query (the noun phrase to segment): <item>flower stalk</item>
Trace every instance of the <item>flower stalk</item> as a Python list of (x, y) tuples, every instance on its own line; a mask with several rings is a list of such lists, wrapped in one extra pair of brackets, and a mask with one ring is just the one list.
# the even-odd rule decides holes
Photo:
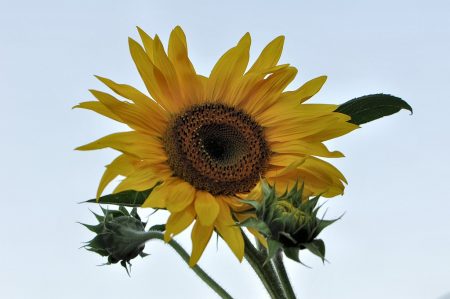
[(276, 255), (273, 261), (276, 270), (282, 286), (286, 294), (287, 298), (288, 299), (296, 299), (296, 296), (292, 286), (289, 279), (283, 260), (283, 255), (281, 251), (279, 251)]
[(254, 270), (258, 276), (272, 299), (288, 299), (288, 298), (275, 269), (273, 265), (269, 260), (267, 263), (267, 257), (263, 250), (261, 251), (255, 248), (251, 242), (245, 234), (243, 234), (244, 238), (245, 248), (245, 257)]

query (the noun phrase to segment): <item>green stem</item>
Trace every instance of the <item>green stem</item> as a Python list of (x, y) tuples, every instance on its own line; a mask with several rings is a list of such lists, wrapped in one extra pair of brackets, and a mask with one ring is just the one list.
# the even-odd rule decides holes
[(274, 259), (274, 262), (275, 268), (278, 274), (278, 276), (285, 291), (288, 299), (296, 299), (296, 296), (293, 289), (291, 284), (286, 270), (283, 261), (283, 256), (281, 251), (279, 251), (276, 255)]
[(280, 282), (276, 272), (271, 262), (265, 263), (266, 258), (264, 254), (253, 246), (253, 245), (246, 235), (243, 233), (244, 240), (245, 246), (245, 257), (256, 273), (262, 282), (269, 294), (272, 299), (287, 299), (287, 298)]
[[(202, 280), (222, 298), (229, 299), (233, 299), (225, 290), (206, 273), (202, 268), (196, 265), (191, 268)], [(188, 265), (190, 257), (188, 253), (184, 250), (182, 246), (173, 239), (167, 243), (181, 256), (181, 257)], [(158, 231), (148, 231), (144, 233), (144, 240), (147, 241), (154, 239), (164, 240), (164, 234)]]

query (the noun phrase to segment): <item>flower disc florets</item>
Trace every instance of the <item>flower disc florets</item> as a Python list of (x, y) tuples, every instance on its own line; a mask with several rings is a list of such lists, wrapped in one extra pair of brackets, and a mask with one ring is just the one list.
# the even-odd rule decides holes
[(195, 105), (178, 115), (174, 116), (164, 136), (164, 144), (168, 157), (168, 162), (174, 174), (188, 182), (198, 189), (207, 191), (214, 195), (234, 195), (238, 193), (248, 192), (252, 190), (264, 172), (268, 164), (270, 151), (264, 136), (262, 127), (243, 111), (223, 104), (215, 103), (204, 103), (206, 104)]

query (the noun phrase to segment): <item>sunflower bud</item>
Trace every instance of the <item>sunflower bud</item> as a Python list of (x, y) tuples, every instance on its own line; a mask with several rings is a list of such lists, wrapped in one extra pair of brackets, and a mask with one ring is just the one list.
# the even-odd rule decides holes
[(299, 255), (299, 251), (303, 249), (307, 249), (312, 253), (318, 256), (324, 261), (325, 259), (325, 245), (323, 241), (317, 238), (322, 230), (339, 219), (329, 220), (325, 220), (317, 217), (320, 206), (318, 206), (319, 196), (308, 198), (303, 198), (303, 186), (299, 188), (297, 183), (290, 191), (286, 191), (281, 195), (277, 195), (274, 186), (270, 186), (266, 181), (262, 181), (262, 198), (259, 200), (242, 200), (253, 207), (251, 212), (257, 217), (249, 218), (239, 224), (242, 226), (251, 227), (257, 230), (266, 237), (268, 245), (268, 259), (274, 257), (279, 250), (283, 250), (286, 256), (300, 263)]
[(95, 252), (108, 258), (107, 264), (114, 264), (119, 262), (129, 273), (128, 266), (131, 266), (130, 261), (139, 255), (144, 258), (147, 254), (143, 253), (145, 247), (145, 243), (148, 239), (145, 234), (145, 227), (146, 223), (142, 222), (135, 208), (129, 213), (126, 208), (120, 206), (118, 210), (110, 210), (102, 209), (104, 216), (100, 215), (94, 214), (99, 223), (95, 225), (82, 224), (97, 235), (84, 246), (87, 250)]

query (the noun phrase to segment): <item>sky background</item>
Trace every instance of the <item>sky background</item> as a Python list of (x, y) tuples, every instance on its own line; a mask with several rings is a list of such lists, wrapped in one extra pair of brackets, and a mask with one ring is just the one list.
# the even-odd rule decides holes
[[(103, 168), (117, 155), (114, 151), (75, 152), (74, 147), (125, 128), (88, 111), (70, 109), (79, 102), (92, 99), (88, 88), (106, 90), (92, 75), (98, 74), (145, 90), (128, 52), (127, 37), (139, 38), (134, 26), (139, 26), (151, 34), (158, 33), (166, 44), (171, 28), (180, 24), (186, 32), (191, 56), (198, 72), (207, 75), (218, 58), (247, 31), (252, 34), (252, 59), (273, 38), (282, 34), (287, 37), (281, 62), (299, 67), (298, 77), (290, 88), (295, 88), (309, 79), (325, 74), (330, 77), (321, 92), (310, 101), (316, 103), (340, 103), (361, 95), (383, 92), (393, 94), (406, 100), (415, 108), (413, 117), (405, 111), (369, 124), (348, 135), (328, 143), (330, 148), (342, 151), (347, 157), (333, 161), (350, 181), (344, 195), (329, 200), (326, 204), (330, 218), (345, 213), (344, 218), (323, 232), (329, 263), (323, 265), (318, 258), (304, 252), (303, 259), (312, 269), (287, 261), (287, 267), (299, 298), (328, 299), (384, 298), (431, 299), (450, 298), (450, 266), (449, 135), (450, 5), (448, 1), (333, 1), (126, 1), (8, 1), (0, 0), (0, 90), (1, 166), (0, 177), (2, 212), (0, 219), (0, 298), (32, 298), (215, 298), (215, 294), (207, 288), (168, 246), (156, 241), (148, 244), (146, 250), (152, 256), (134, 260), (131, 279), (120, 266), (96, 267), (104, 261), (102, 257), (78, 248), (94, 235), (75, 222), (95, 223), (88, 209), (99, 210), (96, 206), (76, 203), (94, 196)], [(239, 264), (224, 243), (211, 241), (199, 264), (237, 298), (267, 298), (264, 289), (246, 262)], [(190, 233), (186, 232), (177, 238), (190, 252)], [(151, 223), (162, 223), (167, 214), (161, 213), (150, 217)], [(142, 210), (141, 216), (149, 215), (151, 210)]]

